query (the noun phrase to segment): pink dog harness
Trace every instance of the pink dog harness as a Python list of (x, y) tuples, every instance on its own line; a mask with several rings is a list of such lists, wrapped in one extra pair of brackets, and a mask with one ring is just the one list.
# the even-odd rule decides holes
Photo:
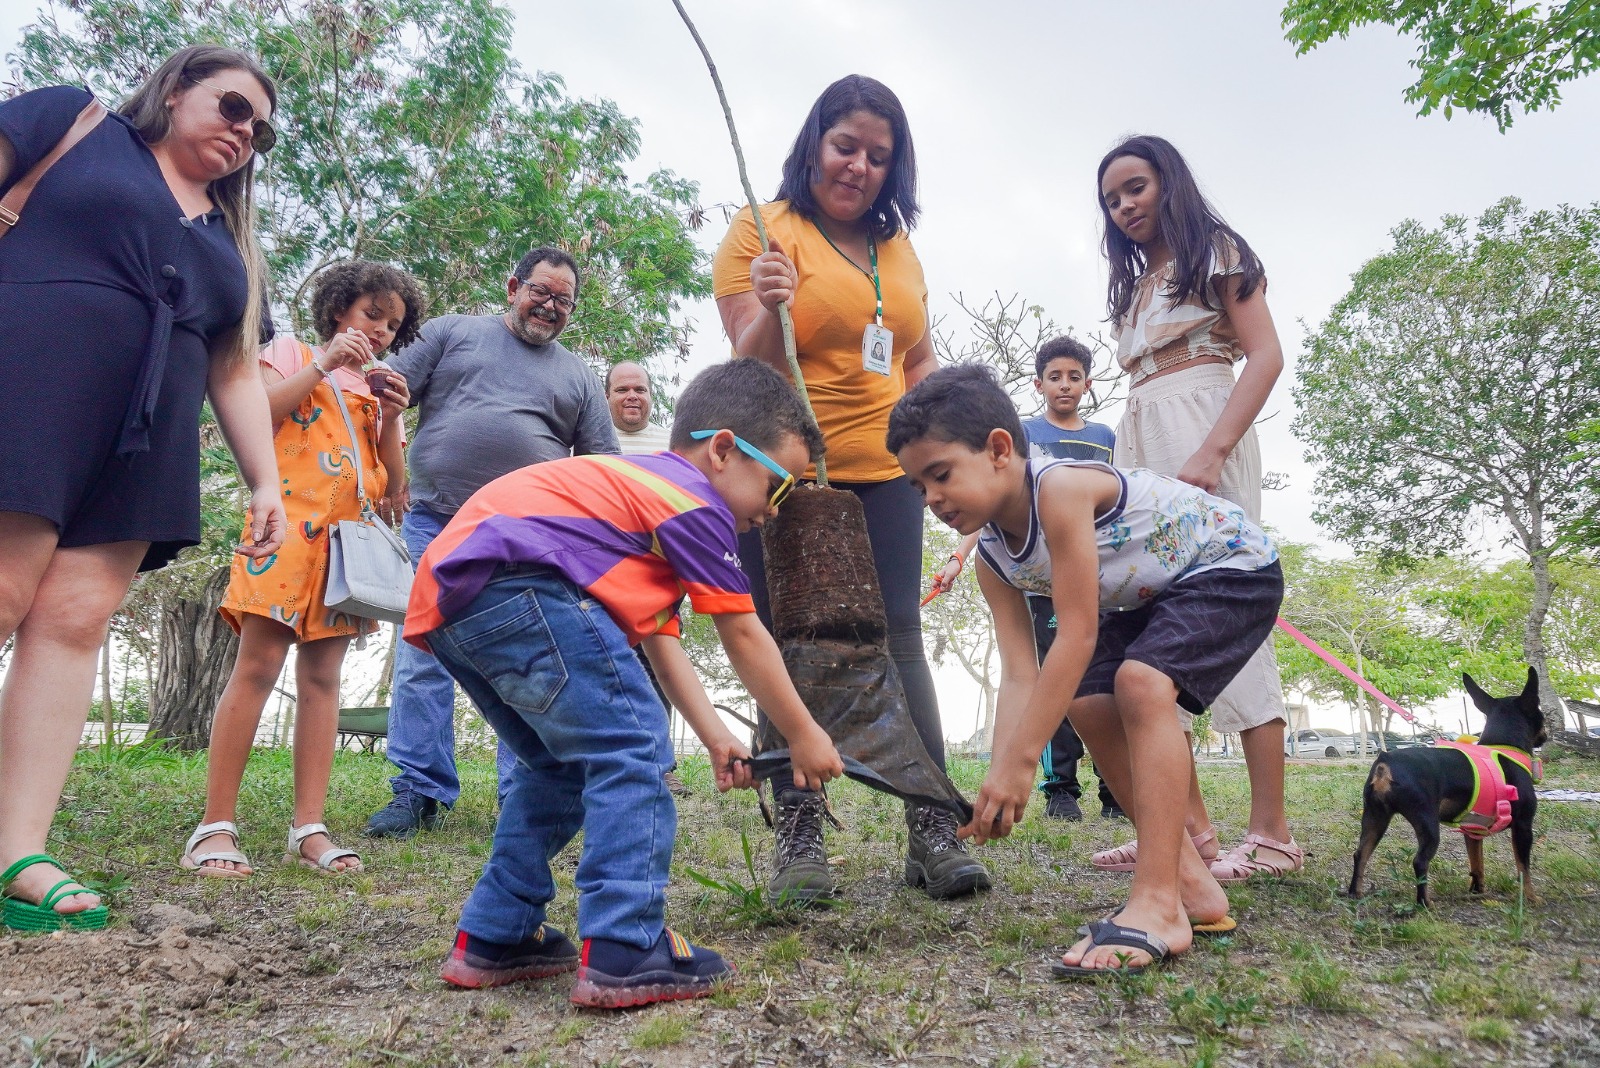
[(1468, 758), (1473, 770), (1475, 783), (1471, 800), (1466, 808), (1450, 825), (1465, 835), (1480, 839), (1503, 831), (1511, 822), (1511, 804), (1520, 797), (1517, 788), (1507, 782), (1502, 760), (1513, 761), (1529, 773), (1535, 783), (1542, 780), (1542, 761), (1519, 748), (1503, 745), (1479, 745), (1441, 739), (1435, 742), (1436, 747), (1455, 749)]

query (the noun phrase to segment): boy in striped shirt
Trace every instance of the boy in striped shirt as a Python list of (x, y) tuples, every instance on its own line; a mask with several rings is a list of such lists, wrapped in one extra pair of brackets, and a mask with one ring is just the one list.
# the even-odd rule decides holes
[[(791, 745), (796, 786), (813, 790), (842, 773), (841, 758), (794, 691), (774, 641), (757, 619), (737, 553), (736, 535), (765, 522), (824, 444), (792, 386), (757, 360), (733, 360), (697, 375), (677, 404), (670, 452), (637, 456), (586, 455), (529, 466), (492, 481), (471, 497), (419, 561), (404, 638), (434, 652), (518, 759), (485, 869), (463, 910), (456, 944), (443, 970), (445, 981), (468, 987), (490, 986), (578, 969), (573, 1003), (612, 1008), (705, 995), (734, 969), (714, 952), (691, 945), (664, 925), (665, 893), (676, 826), (675, 807), (661, 776), (674, 762), (666, 712), (631, 649), (641, 643), (667, 695), (706, 746), (719, 790), (753, 786), (745, 749), (719, 720), (679, 641), (678, 604), (686, 593), (695, 611), (712, 616), (733, 668)], [(543, 919), (555, 889), (547, 862), (582, 828), (586, 831), (576, 877), (581, 952)]]

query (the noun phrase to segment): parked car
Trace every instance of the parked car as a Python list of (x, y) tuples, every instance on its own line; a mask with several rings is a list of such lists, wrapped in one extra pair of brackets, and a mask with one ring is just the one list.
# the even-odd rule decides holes
[(1291, 756), (1336, 758), (1343, 755), (1338, 736), (1328, 732), (1323, 732), (1311, 729), (1301, 729), (1286, 736), (1284, 746), (1285, 755)]

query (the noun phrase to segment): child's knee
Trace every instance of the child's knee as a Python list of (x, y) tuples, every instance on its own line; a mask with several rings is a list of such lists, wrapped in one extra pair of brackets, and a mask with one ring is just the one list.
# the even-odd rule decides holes
[(1177, 687), (1171, 678), (1159, 669), (1139, 661), (1127, 660), (1118, 667), (1115, 679), (1115, 691), (1118, 710), (1123, 719), (1161, 714), (1171, 717), (1177, 701)]

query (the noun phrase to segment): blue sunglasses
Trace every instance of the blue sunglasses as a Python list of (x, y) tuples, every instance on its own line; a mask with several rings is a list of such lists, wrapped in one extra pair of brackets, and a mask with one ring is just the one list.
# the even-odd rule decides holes
[[(776, 510), (797, 484), (794, 476), (760, 450), (737, 435), (733, 435), (736, 446), (747, 455), (780, 476), (782, 480), (770, 496), (768, 502), (768, 508)], [(710, 429), (691, 432), (690, 436), (692, 440), (705, 440), (717, 434), (720, 430)]]

